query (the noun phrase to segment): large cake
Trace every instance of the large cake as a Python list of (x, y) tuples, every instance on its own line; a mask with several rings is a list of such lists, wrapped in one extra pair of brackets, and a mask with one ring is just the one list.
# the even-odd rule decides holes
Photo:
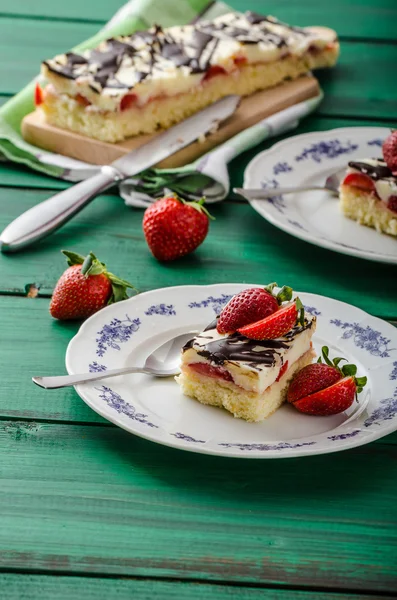
[(313, 69), (335, 65), (339, 51), (339, 45), (332, 30), (313, 27), (302, 28), (289, 26), (272, 17), (248, 12), (244, 14), (229, 13), (210, 21), (204, 21), (191, 25), (163, 29), (159, 26), (127, 36), (116, 37), (103, 42), (97, 48), (77, 54), (70, 52), (42, 62), (42, 73), (48, 83), (44, 89), (36, 88), (36, 104), (40, 106), (48, 123), (108, 142), (116, 142), (135, 135), (154, 132), (157, 128), (166, 128), (229, 94), (245, 96), (295, 78)]

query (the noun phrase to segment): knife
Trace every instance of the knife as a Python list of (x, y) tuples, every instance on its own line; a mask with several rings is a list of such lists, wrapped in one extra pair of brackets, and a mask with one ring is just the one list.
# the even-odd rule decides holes
[(158, 135), (147, 143), (116, 160), (110, 165), (102, 166), (97, 174), (59, 193), (25, 212), (4, 229), (0, 236), (0, 248), (2, 252), (14, 252), (24, 248), (53, 232), (69, 220), (99, 194), (126, 178), (133, 176), (154, 165), (188, 145), (204, 134), (216, 128), (219, 123), (234, 113), (240, 101), (240, 96), (230, 95), (220, 100), (208, 107)]

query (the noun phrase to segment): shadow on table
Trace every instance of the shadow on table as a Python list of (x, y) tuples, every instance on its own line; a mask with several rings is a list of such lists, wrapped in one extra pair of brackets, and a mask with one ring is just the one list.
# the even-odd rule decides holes
[(118, 432), (118, 435), (107, 436), (105, 441), (115, 461), (129, 462), (134, 470), (139, 469), (158, 481), (158, 487), (169, 486), (206, 496), (217, 497), (220, 502), (223, 496), (229, 498), (232, 493), (234, 500), (274, 499), (291, 507), (291, 497), (298, 503), (306, 502), (308, 498), (329, 501), (333, 499), (349, 501), (357, 499), (362, 501), (364, 496), (382, 488), (390, 478), (390, 466), (396, 458), (396, 445), (377, 443), (338, 453), (300, 458), (267, 460), (228, 458), (196, 454), (162, 446), (135, 437), (125, 432)]

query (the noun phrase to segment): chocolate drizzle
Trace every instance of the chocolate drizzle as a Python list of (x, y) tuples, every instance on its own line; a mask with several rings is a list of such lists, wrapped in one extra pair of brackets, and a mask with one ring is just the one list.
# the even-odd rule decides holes
[(380, 179), (391, 178), (397, 179), (393, 174), (391, 170), (387, 167), (386, 163), (381, 159), (373, 159), (377, 161), (376, 166), (367, 162), (359, 161), (349, 161), (348, 166), (359, 171), (372, 179), (376, 181)]
[[(313, 320), (310, 321), (306, 320), (303, 326), (296, 326), (281, 338), (273, 340), (256, 341), (237, 333), (217, 339), (210, 338), (212, 341), (207, 342), (202, 345), (198, 343), (210, 337), (201, 335), (187, 342), (183, 349), (185, 351), (194, 347), (198, 354), (208, 359), (214, 364), (221, 365), (228, 361), (237, 361), (269, 367), (275, 364), (278, 351), (288, 349), (295, 338), (305, 330), (312, 327)], [(215, 319), (204, 331), (213, 330), (216, 326), (216, 321)]]
[(262, 43), (280, 48), (287, 45), (296, 34), (309, 35), (305, 30), (284, 24), (271, 17), (266, 17), (253, 12), (248, 12), (243, 15), (235, 13), (213, 21), (198, 22), (193, 26), (164, 30), (156, 24), (151, 30), (137, 32), (129, 36), (108, 39), (97, 48), (84, 54), (68, 53), (44, 63), (50, 71), (69, 79), (88, 78), (88, 84), (94, 91), (99, 92), (104, 88), (132, 89), (136, 84), (160, 71), (166, 71), (173, 67), (189, 69), (190, 73), (204, 73), (209, 70), (213, 56), (219, 44), (225, 41), (236, 41), (242, 44), (257, 44)]
[(272, 366), (275, 362), (275, 358), (278, 349), (286, 349), (289, 347), (288, 343), (278, 340), (266, 340), (265, 345), (261, 342), (250, 339), (238, 333), (236, 333), (226, 337), (212, 341), (206, 344), (203, 349), (197, 350), (198, 354), (210, 360), (217, 365), (221, 365), (226, 361), (239, 361), (257, 364), (263, 364), (267, 366)]

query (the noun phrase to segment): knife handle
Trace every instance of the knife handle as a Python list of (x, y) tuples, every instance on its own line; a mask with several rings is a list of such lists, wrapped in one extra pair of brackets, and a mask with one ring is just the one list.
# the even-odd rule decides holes
[(49, 199), (33, 207), (21, 215), (8, 225), (0, 235), (0, 248), (2, 252), (14, 252), (24, 248), (53, 232), (74, 216), (96, 196), (125, 177), (118, 170), (110, 166), (103, 166), (99, 173), (55, 195)]

